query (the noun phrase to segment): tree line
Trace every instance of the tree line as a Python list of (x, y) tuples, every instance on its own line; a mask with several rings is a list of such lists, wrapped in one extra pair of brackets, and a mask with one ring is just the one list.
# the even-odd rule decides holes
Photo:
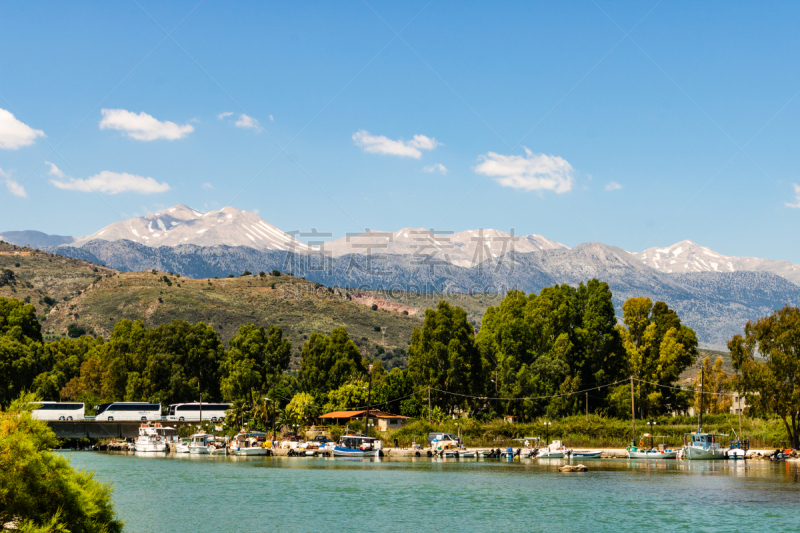
[[(29, 389), (45, 399), (83, 401), (88, 407), (108, 401), (150, 401), (165, 404), (198, 401), (229, 401), (239, 419), (247, 418), (266, 428), (273, 413), (280, 423), (303, 423), (325, 412), (366, 407), (370, 378), (372, 407), (412, 417), (442, 418), (460, 412), (482, 420), (511, 415), (521, 420), (589, 413), (628, 418), (631, 413), (631, 381), (637, 418), (685, 411), (699, 404), (696, 392), (679, 385), (680, 374), (698, 360), (697, 336), (666, 303), (638, 296), (625, 301), (618, 322), (608, 284), (594, 279), (576, 286), (556, 285), (531, 294), (510, 290), (498, 306), (487, 309), (477, 334), (463, 309), (443, 301), (425, 312), (424, 320), (409, 339), (407, 367), (386, 371), (379, 360), (368, 357), (341, 326), (328, 333), (312, 333), (302, 347), (299, 369), (290, 372), (292, 346), (278, 326), (243, 325), (225, 346), (211, 326), (177, 321), (149, 328), (140, 321), (118, 321), (108, 340), (88, 335), (44, 343), (33, 307), (17, 300), (0, 298), (0, 402), (3, 406)], [(769, 378), (763, 376), (769, 363), (788, 359), (797, 363), (797, 355), (783, 357), (787, 340), (765, 344), (763, 331), (777, 332), (776, 320), (792, 333), (800, 321), (789, 307), (765, 323), (748, 324), (745, 337), (736, 336), (729, 345), (739, 377), (735, 379), (721, 371), (721, 362), (707, 362), (706, 392), (746, 391), (762, 412), (784, 416), (790, 436), (797, 432), (797, 408), (788, 407), (797, 392), (797, 368)], [(722, 412), (729, 407), (723, 393), (704, 403), (706, 412)], [(768, 403), (778, 396), (786, 398), (781, 407)], [(772, 386), (770, 395), (754, 394)]]

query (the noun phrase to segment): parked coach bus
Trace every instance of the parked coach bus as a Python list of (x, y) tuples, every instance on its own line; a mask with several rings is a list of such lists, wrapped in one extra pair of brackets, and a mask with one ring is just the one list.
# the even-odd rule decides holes
[(170, 405), (168, 413), (167, 420), (172, 421), (199, 421), (202, 414), (202, 420), (217, 421), (224, 420), (226, 411), (231, 408), (231, 404), (202, 403), (202, 412), (200, 408), (201, 404), (196, 402), (195, 403), (177, 404)]
[(97, 412), (95, 420), (100, 421), (130, 421), (134, 420), (139, 421), (161, 421), (161, 407), (160, 403), (129, 402), (116, 402), (114, 403), (102, 404), (96, 407)]
[(40, 420), (49, 421), (66, 420), (70, 421), (75, 420), (84, 420), (85, 411), (85, 407), (84, 403), (66, 403), (46, 401), (36, 402), (36, 406), (32, 413), (33, 418)]

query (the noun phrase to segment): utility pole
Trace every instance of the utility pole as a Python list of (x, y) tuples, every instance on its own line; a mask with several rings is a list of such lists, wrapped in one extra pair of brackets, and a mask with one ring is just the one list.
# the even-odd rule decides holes
[(742, 419), (741, 398), (741, 392), (737, 392), (737, 400), (739, 415), (740, 437), (739, 437), (741, 440), (742, 430)]
[(632, 411), (632, 442), (636, 443), (635, 436), (635, 416), (634, 393), (633, 376), (631, 376), (631, 389)]
[(198, 387), (200, 391), (200, 398), (199, 415), (201, 427), (202, 427), (202, 390), (201, 386), (202, 378), (202, 368), (199, 373)]
[(275, 393), (276, 386), (276, 382), (273, 382), (273, 387), (272, 402), (273, 406), (272, 419), (272, 438), (273, 442), (277, 440), (276, 438), (275, 425), (275, 420), (277, 404)]
[(385, 338), (385, 333), (387, 328), (385, 327), (381, 327), (382, 335), (382, 340), (384, 351), (384, 353), (386, 349)]
[(431, 424), (431, 389), (429, 385), (428, 390), (428, 403), (429, 411), (428, 409), (429, 419), (429, 424)]
[(371, 363), (368, 368), (369, 370), (369, 377), (368, 400), (368, 406), (366, 415), (365, 420), (365, 432), (368, 437), (369, 435), (369, 419), (371, 404), (371, 382), (373, 366)]
[(586, 394), (586, 400), (585, 404), (586, 408), (586, 420), (588, 423), (588, 391)]

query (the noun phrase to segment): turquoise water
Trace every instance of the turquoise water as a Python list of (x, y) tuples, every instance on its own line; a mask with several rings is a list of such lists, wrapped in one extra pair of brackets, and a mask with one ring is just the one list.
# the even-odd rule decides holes
[(556, 472), (560, 461), (534, 463), (527, 460), (432, 460), (428, 459), (380, 460), (293, 458), (240, 458), (181, 456), (146, 457), (126, 454), (77, 452), (70, 455), (73, 466), (94, 470), (101, 479), (114, 485), (114, 502), (128, 532), (170, 531), (309, 532), (355, 531), (420, 532), (640, 531), (650, 529), (708, 531), (800, 531), (800, 465), (793, 463), (746, 462), (666, 462), (658, 464), (621, 460), (583, 461), (590, 469), (589, 473), (565, 474)]

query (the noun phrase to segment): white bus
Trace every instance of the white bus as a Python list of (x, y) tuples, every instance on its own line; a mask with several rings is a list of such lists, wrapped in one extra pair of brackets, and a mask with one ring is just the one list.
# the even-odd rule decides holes
[(46, 401), (36, 402), (36, 406), (32, 413), (33, 418), (46, 421), (56, 421), (61, 420), (63, 421), (84, 420), (85, 412), (85, 407), (84, 403), (66, 403)]
[(167, 417), (167, 421), (200, 421), (202, 415), (202, 420), (217, 421), (222, 421), (225, 417), (225, 413), (231, 406), (231, 404), (223, 403), (202, 403), (202, 412), (200, 403), (196, 403), (174, 404), (170, 405)]
[(96, 407), (97, 412), (95, 420), (100, 421), (129, 421), (133, 420), (140, 421), (161, 421), (161, 407), (160, 403), (129, 402), (116, 402), (114, 403), (102, 404)]

